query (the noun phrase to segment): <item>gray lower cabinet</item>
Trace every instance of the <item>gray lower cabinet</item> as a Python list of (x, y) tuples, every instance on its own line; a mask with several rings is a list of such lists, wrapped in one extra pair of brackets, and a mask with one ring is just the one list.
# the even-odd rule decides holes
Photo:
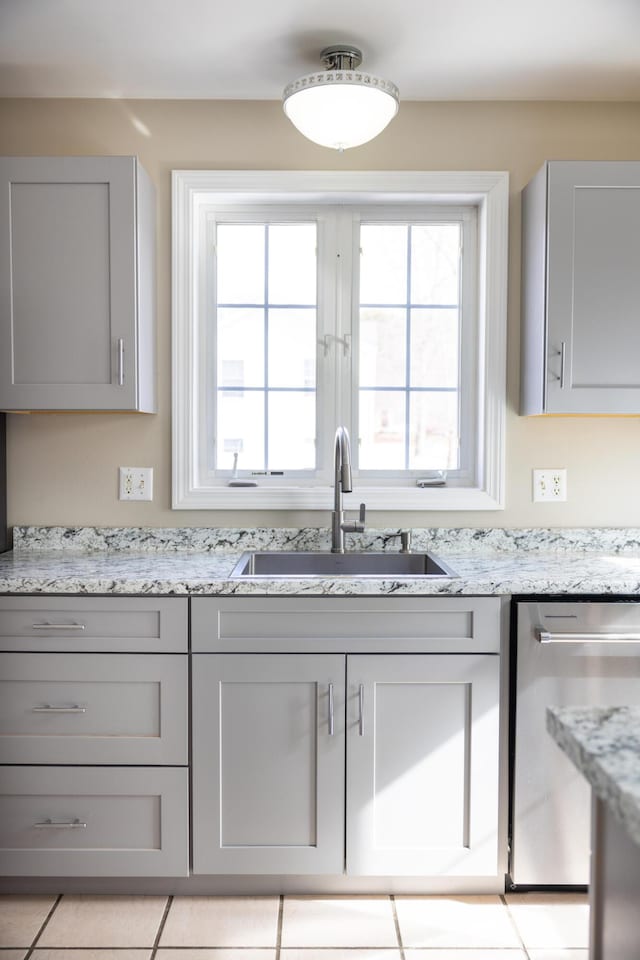
[(188, 673), (187, 598), (53, 597), (0, 597), (0, 669), (0, 805), (0, 873), (8, 876), (95, 877), (158, 876), (185, 877), (189, 871)]
[[(406, 598), (367, 598), (329, 599), (195, 598), (192, 605), (193, 683), (193, 871), (198, 874), (328, 874), (339, 875), (499, 879), (504, 870), (500, 785), (500, 600), (480, 598)], [(420, 644), (430, 652), (415, 653)]]
[(0, 763), (186, 765), (188, 761), (188, 674), (187, 657), (174, 655), (0, 653)]
[(0, 596), (0, 650), (20, 652), (117, 653), (188, 653), (188, 602), (186, 598), (142, 597)]
[(0, 798), (0, 873), (9, 876), (86, 876), (90, 877), (137, 876), (185, 876), (188, 872), (188, 772), (186, 768), (134, 768), (18, 766), (3, 768)]
[(408, 655), (349, 656), (347, 671), (347, 824), (346, 867), (349, 874), (366, 875), (494, 876), (498, 873), (499, 745), (499, 657), (490, 655)]
[(193, 655), (193, 870), (195, 874), (227, 873), (341, 874), (344, 861), (344, 657), (339, 655), (222, 655)]
[(553, 161), (546, 163), (522, 193), (522, 333), (521, 414), (546, 414), (636, 414), (640, 412), (640, 326), (638, 322), (640, 297), (640, 162)]
[(135, 157), (0, 157), (0, 410), (97, 410), (155, 412), (155, 192), (151, 181)]

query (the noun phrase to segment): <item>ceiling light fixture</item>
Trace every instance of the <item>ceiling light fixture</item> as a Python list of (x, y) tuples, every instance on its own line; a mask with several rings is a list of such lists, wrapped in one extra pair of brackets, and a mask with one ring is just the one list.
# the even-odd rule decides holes
[(327, 70), (307, 75), (287, 84), (283, 94), (283, 109), (290, 120), (305, 137), (320, 145), (341, 151), (368, 142), (382, 132), (398, 111), (399, 90), (392, 82), (357, 70), (363, 58), (360, 50), (347, 44), (339, 44), (322, 49), (320, 56)]

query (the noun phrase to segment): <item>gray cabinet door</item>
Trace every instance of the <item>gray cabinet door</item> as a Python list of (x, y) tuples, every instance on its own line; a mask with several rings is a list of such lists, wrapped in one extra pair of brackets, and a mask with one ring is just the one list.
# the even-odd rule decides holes
[(188, 771), (183, 768), (21, 767), (0, 767), (0, 873), (4, 876), (82, 876), (86, 877), (163, 876), (176, 877), (188, 875)]
[(353, 875), (496, 876), (498, 868), (499, 733), (499, 656), (489, 655), (398, 655), (352, 656), (347, 659), (347, 873)]
[(146, 597), (121, 597), (112, 595), (99, 597), (0, 596), (0, 650), (22, 652), (114, 652), (159, 653), (188, 652), (188, 598)]
[(548, 162), (523, 193), (523, 330), (522, 413), (527, 414), (640, 413), (640, 162), (557, 162)]
[(380, 653), (439, 653), (445, 650), (452, 653), (498, 653), (500, 649), (500, 599), (496, 597), (391, 597), (240, 597), (191, 597), (191, 625), (192, 651), (201, 653), (267, 652)]
[(193, 655), (193, 869), (195, 874), (341, 874), (344, 863), (344, 657), (339, 655), (198, 655)]
[(154, 410), (153, 382), (154, 194), (150, 181), (134, 157), (0, 158), (0, 410)]
[(187, 728), (188, 668), (186, 655), (69, 654), (0, 653), (0, 763), (35, 764), (188, 764)]

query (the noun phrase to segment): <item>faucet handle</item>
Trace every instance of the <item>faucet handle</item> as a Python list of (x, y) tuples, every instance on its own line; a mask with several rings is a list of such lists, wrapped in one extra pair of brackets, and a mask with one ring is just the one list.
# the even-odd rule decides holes
[(401, 542), (401, 553), (411, 553), (412, 530), (408, 529), (403, 529), (397, 533), (387, 535), (389, 540), (399, 538)]
[(365, 522), (366, 510), (366, 504), (361, 502), (359, 510), (359, 520), (358, 522), (362, 524), (364, 529)]

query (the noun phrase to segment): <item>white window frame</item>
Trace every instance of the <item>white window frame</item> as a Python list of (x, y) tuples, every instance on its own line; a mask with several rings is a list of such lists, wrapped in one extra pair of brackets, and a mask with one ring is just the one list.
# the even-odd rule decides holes
[(199, 171), (172, 171), (172, 383), (172, 433), (173, 437), (172, 500), (173, 509), (251, 509), (330, 510), (333, 486), (324, 478), (303, 485), (272, 478), (254, 488), (235, 488), (203, 482), (203, 436), (201, 412), (205, 407), (204, 370), (207, 342), (202, 306), (206, 302), (207, 212), (217, 206), (229, 207), (258, 202), (276, 206), (293, 201), (302, 204), (354, 203), (369, 206), (382, 202), (396, 205), (440, 203), (477, 206), (478, 216), (477, 296), (479, 332), (478, 347), (478, 424), (476, 472), (472, 485), (422, 488), (371, 481), (344, 499), (349, 510), (363, 498), (370, 510), (496, 510), (504, 508), (505, 462), (506, 340), (508, 241), (508, 172), (496, 172)]

